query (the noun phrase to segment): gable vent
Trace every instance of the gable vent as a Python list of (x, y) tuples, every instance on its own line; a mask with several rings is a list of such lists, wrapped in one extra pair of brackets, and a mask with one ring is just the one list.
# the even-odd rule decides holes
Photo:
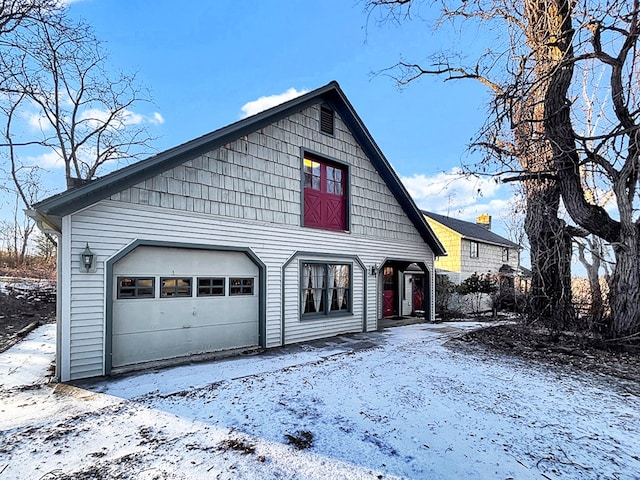
[(320, 131), (327, 134), (332, 135), (334, 134), (334, 111), (328, 107), (323, 105), (320, 109)]

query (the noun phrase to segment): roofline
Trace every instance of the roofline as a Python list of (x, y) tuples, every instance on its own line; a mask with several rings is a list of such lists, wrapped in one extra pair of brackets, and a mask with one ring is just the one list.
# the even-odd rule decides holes
[[(453, 227), (445, 224), (434, 218), (429, 216), (431, 214), (437, 215), (443, 217), (446, 215), (437, 214), (434, 212), (430, 212), (425, 210), (421, 210), (422, 214), (429, 217), (431, 220), (436, 222), (446, 228), (460, 235), (461, 238), (475, 241), (480, 242), (487, 244), (512, 248), (520, 250), (523, 250), (523, 247), (510, 240), (503, 237), (494, 232), (488, 231), (501, 238), (504, 238), (505, 242), (495, 242), (488, 240), (466, 235), (457, 230)], [(473, 222), (468, 222), (464, 220), (454, 219), (455, 220), (468, 223), (474, 226)]]
[(399, 203), (424, 240), (431, 248), (436, 256), (446, 255), (446, 251), (375, 141), (336, 81), (332, 81), (324, 86), (264, 111), (233, 123), (150, 157), (117, 170), (81, 186), (50, 197), (33, 205), (34, 209), (51, 224), (61, 229), (61, 218), (66, 216), (189, 160), (274, 122), (292, 113), (323, 101), (328, 103), (339, 112)]

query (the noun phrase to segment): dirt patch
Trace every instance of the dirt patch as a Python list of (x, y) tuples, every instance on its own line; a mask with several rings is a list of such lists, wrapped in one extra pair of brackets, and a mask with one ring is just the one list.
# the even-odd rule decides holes
[(13, 282), (7, 284), (0, 292), (0, 352), (3, 352), (29, 333), (31, 327), (49, 323), (55, 323), (56, 306), (55, 301), (55, 288), (52, 284), (40, 285), (36, 287), (32, 285), (28, 288), (18, 286)]
[(574, 334), (569, 332), (553, 334), (546, 330), (520, 324), (510, 324), (490, 327), (474, 331), (452, 341), (448, 345), (455, 348), (477, 349), (483, 347), (508, 355), (525, 359), (530, 362), (557, 368), (588, 372), (619, 379), (624, 382), (629, 393), (640, 395), (640, 348), (635, 344), (611, 343), (591, 335)]

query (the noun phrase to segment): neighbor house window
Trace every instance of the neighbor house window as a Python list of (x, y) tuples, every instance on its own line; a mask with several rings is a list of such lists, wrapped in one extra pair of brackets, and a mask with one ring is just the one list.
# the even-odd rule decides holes
[(351, 299), (350, 278), (351, 270), (350, 265), (342, 264), (308, 263), (303, 263), (302, 268), (302, 315), (345, 313), (351, 311)]
[(230, 286), (229, 295), (233, 296), (238, 295), (254, 295), (254, 278), (230, 278)]
[(154, 298), (155, 294), (155, 279), (152, 277), (118, 277), (117, 280), (118, 289), (117, 296), (118, 299), (146, 298)]
[(472, 241), (471, 243), (470, 241), (470, 257), (473, 258), (478, 258), (479, 256), (479, 243), (477, 242)]
[(502, 261), (504, 262), (508, 262), (509, 260), (509, 248), (505, 247), (502, 250)]
[(343, 231), (347, 229), (347, 174), (346, 167), (305, 154), (303, 165), (304, 183), (304, 226)]
[(166, 277), (160, 279), (161, 285), (161, 297), (191, 297), (192, 293), (191, 287), (192, 285), (192, 279), (188, 277)]
[(197, 280), (197, 297), (210, 296), (225, 296), (225, 278), (219, 277), (199, 277)]

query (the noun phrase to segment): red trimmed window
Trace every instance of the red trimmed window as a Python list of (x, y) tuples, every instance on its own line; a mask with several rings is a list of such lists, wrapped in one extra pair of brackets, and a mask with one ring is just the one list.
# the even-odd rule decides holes
[(314, 227), (332, 230), (347, 231), (346, 198), (346, 168), (309, 156), (305, 156), (304, 161), (304, 225), (308, 227)]

